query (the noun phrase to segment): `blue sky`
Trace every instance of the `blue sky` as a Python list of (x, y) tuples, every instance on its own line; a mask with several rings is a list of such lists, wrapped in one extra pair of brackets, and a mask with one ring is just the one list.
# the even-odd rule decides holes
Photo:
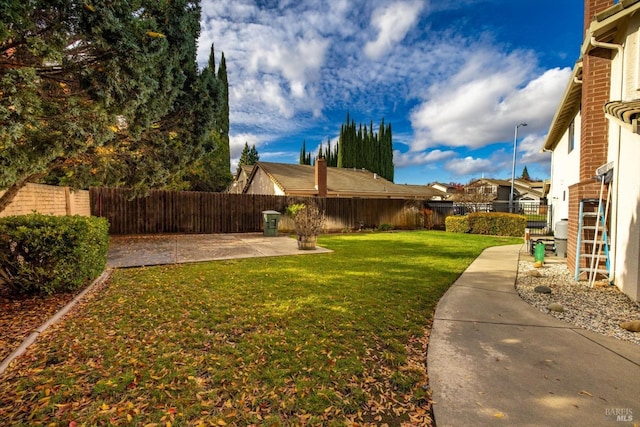
[(303, 139), (309, 151), (317, 152), (320, 142), (335, 141), (348, 111), (357, 123), (391, 123), (393, 131), (395, 183), (424, 184), (436, 181), (465, 183), (480, 177), (510, 179), (511, 173), (515, 125), (525, 121), (529, 126), (519, 128), (516, 175), (520, 175), (525, 164), (532, 178), (549, 179), (550, 154), (539, 152), (580, 50), (583, 30), (583, 0), (301, 0), (203, 0), (198, 62), (205, 65), (213, 43), (218, 61), (224, 51), (229, 79), (232, 173), (245, 143), (256, 146), (262, 161), (297, 163)]

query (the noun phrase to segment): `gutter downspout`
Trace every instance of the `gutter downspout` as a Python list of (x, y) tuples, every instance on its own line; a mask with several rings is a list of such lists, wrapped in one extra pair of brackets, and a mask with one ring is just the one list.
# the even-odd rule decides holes
[[(597, 41), (593, 35), (590, 40), (590, 44), (595, 47), (612, 50), (616, 50), (620, 58), (620, 95), (619, 100), (623, 101), (624, 87), (624, 46), (620, 44), (601, 42)], [(616, 282), (617, 246), (617, 214), (612, 220), (612, 229), (610, 235), (613, 239), (612, 244), (613, 249), (612, 253), (609, 279), (610, 283)], [(615, 164), (615, 179), (614, 183), (615, 187), (615, 211), (618, 212), (619, 188), (620, 176), (619, 163), (621, 146), (622, 126), (618, 124), (617, 147), (617, 152), (616, 154), (617, 160)], [(612, 191), (610, 187), (608, 191)]]

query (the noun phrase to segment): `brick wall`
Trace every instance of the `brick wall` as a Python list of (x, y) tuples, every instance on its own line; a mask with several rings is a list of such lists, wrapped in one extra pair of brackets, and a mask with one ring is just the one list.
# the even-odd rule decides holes
[(595, 50), (593, 54), (585, 55), (584, 61), (581, 118), (580, 165), (580, 181), (591, 180), (595, 173), (596, 168), (606, 163), (608, 138), (608, 123), (602, 107), (609, 101), (611, 68), (610, 51), (601, 51)]
[[(579, 206), (581, 200), (589, 198), (598, 198), (600, 191), (600, 185), (598, 181), (592, 180), (578, 183), (569, 187), (569, 214), (567, 244), (567, 266), (571, 272), (575, 272), (576, 265), (575, 261), (577, 245), (579, 214)], [(602, 198), (606, 198), (606, 188)], [(581, 266), (586, 267), (583, 259)]]
[[(580, 154), (580, 182), (569, 187), (569, 217), (567, 246), (567, 265), (571, 271), (575, 272), (575, 262), (579, 215), (579, 205), (581, 200), (587, 198), (598, 198), (600, 186), (598, 182), (593, 180), (596, 168), (606, 163), (608, 144), (608, 123), (602, 107), (610, 100), (611, 64), (611, 51), (603, 49), (592, 49), (583, 59)], [(584, 29), (588, 29), (595, 15), (614, 5), (614, 0), (585, 0), (585, 14)]]
[[(30, 183), (21, 189), (13, 200), (6, 209), (0, 212), (0, 217), (29, 214), (35, 211), (42, 214), (63, 215), (75, 215), (90, 216), (90, 208), (89, 191), (85, 190), (76, 191), (72, 191), (67, 187), (61, 187)], [(0, 195), (4, 193), (0, 191)]]
[(584, 9), (584, 29), (587, 30), (590, 24), (594, 18), (597, 14), (614, 5), (614, 0), (585, 0)]

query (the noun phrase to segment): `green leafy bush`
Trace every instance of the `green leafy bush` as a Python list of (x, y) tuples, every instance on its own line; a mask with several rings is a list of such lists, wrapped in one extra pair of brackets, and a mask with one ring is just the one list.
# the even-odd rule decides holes
[(447, 216), (445, 220), (445, 228), (447, 232), (462, 233), (468, 233), (470, 230), (469, 222), (467, 216)]
[(16, 293), (50, 293), (75, 290), (95, 279), (105, 269), (108, 244), (108, 222), (105, 218), (73, 216), (53, 216), (37, 214), (0, 218), (0, 282), (7, 286)]
[(520, 237), (524, 235), (527, 222), (525, 215), (505, 213), (470, 213), (467, 217), (471, 234), (478, 234), (500, 236)]
[(379, 231), (389, 231), (394, 229), (394, 227), (392, 224), (384, 223), (382, 224), (380, 224), (377, 229)]

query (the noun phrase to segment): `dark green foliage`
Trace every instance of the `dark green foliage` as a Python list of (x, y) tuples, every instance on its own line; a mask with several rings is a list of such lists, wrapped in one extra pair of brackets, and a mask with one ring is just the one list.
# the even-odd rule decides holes
[(311, 153), (306, 151), (306, 140), (303, 140), (302, 148), (301, 148), (299, 160), (299, 164), (302, 165), (310, 165), (312, 164)]
[(392, 224), (384, 223), (382, 224), (380, 224), (377, 228), (378, 231), (389, 231), (394, 229), (394, 227)]
[(524, 235), (527, 221), (524, 215), (505, 213), (471, 213), (467, 216), (471, 234), (478, 234), (500, 236), (520, 237)]
[(250, 149), (247, 142), (245, 142), (245, 145), (241, 154), (238, 165), (240, 166), (245, 165), (253, 165), (259, 161), (259, 154), (254, 144)]
[(0, 278), (13, 292), (24, 294), (50, 293), (75, 290), (89, 283), (101, 274), (105, 267), (108, 244), (108, 223), (104, 218), (73, 216), (52, 216), (37, 214), (6, 217), (0, 219)]
[(394, 176), (392, 132), (390, 124), (385, 125), (383, 118), (381, 121), (378, 134), (374, 132), (372, 120), (368, 127), (361, 124), (356, 127), (355, 121), (351, 119), (347, 112), (346, 122), (341, 127), (338, 145), (336, 167), (364, 169), (375, 173), (388, 180), (393, 182)]
[(186, 187), (192, 190), (217, 192), (225, 190), (232, 180), (230, 169), (229, 124), (228, 85), (224, 52), (216, 76), (214, 47), (212, 45), (208, 63), (199, 76), (198, 92), (201, 96), (193, 102), (193, 111), (203, 135), (202, 156), (191, 165), (189, 172), (185, 177)]
[(445, 220), (445, 226), (447, 232), (460, 233), (468, 233), (470, 230), (468, 218), (467, 216), (447, 216)]
[[(368, 127), (361, 124), (356, 127), (355, 121), (351, 120), (347, 112), (346, 123), (341, 126), (338, 142), (333, 148), (329, 137), (325, 148), (321, 143), (317, 156), (325, 158), (329, 167), (365, 169), (393, 182), (394, 176), (392, 131), (390, 124), (385, 125), (383, 118), (380, 124), (378, 133), (374, 132), (372, 120)], [(312, 162), (311, 154), (306, 151), (306, 141), (303, 141), (298, 164), (310, 165), (316, 163), (314, 158)]]
[(185, 188), (185, 172), (203, 155), (215, 150), (217, 160), (212, 163), (223, 170), (221, 181), (231, 180), (228, 162), (228, 100), (224, 59), (212, 82), (222, 81), (225, 90), (212, 87), (210, 76), (199, 76), (196, 61), (196, 43), (200, 29), (200, 6), (197, 0), (176, 0), (172, 1), (138, 0), (127, 2), (70, 0), (66, 1), (35, 0), (27, 2), (0, 2), (0, 57), (0, 155), (0, 189), (9, 189), (0, 200), (0, 211), (24, 183), (42, 181), (82, 188), (94, 185), (131, 187), (134, 194), (144, 194), (151, 188)]
[(522, 174), (520, 178), (527, 181), (531, 181), (531, 178), (529, 174), (528, 170), (526, 166), (524, 166)]

